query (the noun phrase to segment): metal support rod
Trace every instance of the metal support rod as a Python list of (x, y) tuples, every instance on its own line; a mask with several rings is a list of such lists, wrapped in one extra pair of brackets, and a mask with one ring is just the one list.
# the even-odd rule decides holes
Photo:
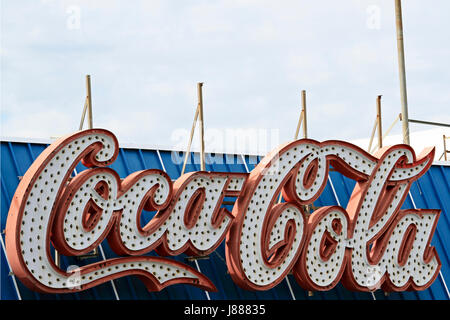
[(300, 115), (297, 126), (294, 138), (294, 140), (297, 140), (298, 139), (298, 135), (299, 133), (300, 127), (303, 121), (303, 110), (302, 112), (301, 110)]
[[(382, 138), (383, 141), (389, 133), (393, 128), (397, 122), (397, 121), (401, 120), (401, 112), (398, 117), (395, 118), (393, 122), (383, 135)], [(375, 147), (370, 151), (369, 149), (369, 153), (373, 153), (377, 147)]]
[[(93, 129), (93, 112), (92, 108), (91, 91), (91, 84), (90, 75), (86, 75), (86, 91), (87, 93), (86, 100), (88, 115), (88, 127), (89, 129)], [(94, 249), (91, 254), (87, 255), (90, 256), (97, 256), (98, 254), (98, 248), (94, 248)]]
[(186, 166), (188, 157), (190, 155), (190, 151), (194, 133), (197, 121), (199, 114), (199, 105), (198, 103), (196, 110), (192, 126), (189, 139), (186, 153), (182, 168), (181, 175), (183, 175), (185, 171)]
[(372, 130), (369, 142), (368, 151), (369, 152), (370, 152), (372, 145), (375, 134), (375, 133), (377, 126), (377, 119), (375, 119), (374, 125)]
[(11, 276), (14, 287), (18, 298), (18, 300), (22, 300), (22, 298), (16, 279), (16, 277), (13, 272), (7, 256), (6, 253), (6, 249), (2, 235), (0, 235), (0, 238), (1, 248), (5, 256), (7, 265), (9, 270), (9, 275)]
[(307, 120), (306, 103), (306, 91), (304, 90), (302, 90), (302, 105), (303, 123), (303, 138), (307, 139)]
[(191, 256), (185, 257), (185, 260), (191, 262), (198, 260), (208, 260), (210, 259), (209, 255), (205, 255), (203, 256)]
[(378, 140), (378, 147), (381, 148), (382, 146), (382, 128), (381, 109), (381, 96), (380, 94), (377, 98), (377, 122)]
[(447, 136), (443, 135), (443, 139), (444, 151), (444, 160), (447, 161), (447, 154), (446, 141), (446, 137)]
[[(305, 115), (306, 103), (303, 102), (303, 93), (306, 91), (302, 90), (302, 111), (301, 109), (300, 115), (297, 126), (296, 131), (294, 136), (294, 140), (297, 140), (298, 138), (299, 131), (302, 123), (303, 123), (303, 134), (305, 139)], [(282, 201), (282, 196), (281, 192), (278, 199), (278, 203), (281, 203)]]
[(400, 115), (396, 118), (394, 120), (390, 127), (389, 127), (383, 135), (382, 137), (383, 141), (389, 133), (397, 122), (397, 121), (401, 120), (401, 114), (398, 114)]
[(61, 261), (61, 260), (59, 252), (55, 249), (54, 251), (54, 255), (55, 259), (54, 260), (55, 264), (59, 269)]
[[(306, 104), (306, 91), (302, 89), (301, 93), (302, 103), (302, 108), (301, 112), (297, 126), (294, 138), (294, 141), (298, 139), (299, 130), (302, 123), (303, 123), (303, 138), (306, 139), (307, 137), (307, 123)], [(282, 203), (282, 195), (281, 192), (278, 199), (278, 203)]]
[(205, 156), (204, 135), (204, 123), (203, 110), (203, 106), (202, 89), (203, 83), (198, 83), (198, 87), (197, 85), (198, 91), (199, 110), (200, 130), (200, 138), (201, 146), (200, 157), (201, 171), (205, 171)]
[(450, 124), (434, 122), (420, 120), (410, 119), (408, 121), (412, 123), (424, 124), (429, 125), (439, 126), (446, 127), (450, 127)]
[(87, 97), (86, 99), (83, 110), (81, 119), (79, 127), (80, 132), (83, 128), (84, 123), (87, 109), (88, 102), (87, 101)]
[[(205, 170), (204, 149), (204, 137), (203, 114), (202, 88), (203, 83), (198, 83), (198, 103), (195, 115), (188, 145), (188, 149), (185, 158), (181, 175), (184, 174), (185, 168), (187, 162), (187, 158), (190, 153), (190, 149), (195, 129), (196, 123), (199, 116), (200, 118), (200, 128), (201, 150), (200, 158), (201, 160), (201, 170), (203, 171)], [(197, 260), (194, 260), (194, 262), (198, 271), (201, 272), (200, 266)], [(211, 300), (209, 293), (206, 290), (205, 292), (207, 300)]]
[(402, 15), (401, 4), (401, 0), (395, 0), (396, 29), (397, 37), (398, 60), (399, 70), (400, 89), (401, 101), (402, 122), (403, 140), (404, 143), (409, 145), (410, 143), (408, 112), (407, 96), (406, 83), (405, 60), (404, 54), (403, 31)]
[(90, 75), (86, 75), (86, 83), (87, 97), (88, 115), (88, 125), (89, 129), (92, 129), (93, 127), (93, 120), (92, 107), (91, 90), (91, 86)]
[[(90, 75), (86, 75), (86, 97), (84, 106), (80, 123), (79, 128), (80, 132), (83, 128), (85, 119), (87, 112), (88, 118), (88, 128), (91, 129), (93, 128), (93, 118), (92, 109), (91, 90), (91, 86)], [(55, 249), (54, 253), (55, 259), (54, 258), (56, 267), (60, 267), (61, 258), (59, 252)], [(92, 252), (91, 254), (88, 254), (83, 257), (87, 257), (86, 258), (99, 255), (98, 254), (98, 250), (96, 247)]]
[[(110, 280), (114, 294), (116, 298), (116, 300), (120, 300), (117, 289), (115, 285), (115, 284), (114, 280)], [(94, 249), (96, 253), (97, 251), (97, 249), (100, 248), (100, 252), (103, 260), (106, 260), (106, 256), (102, 247), (100, 243), (98, 247)]]

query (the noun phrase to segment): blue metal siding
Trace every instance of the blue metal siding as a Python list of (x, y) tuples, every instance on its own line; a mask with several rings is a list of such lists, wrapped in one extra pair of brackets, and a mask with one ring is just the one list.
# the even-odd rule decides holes
[[(390, 293), (387, 297), (380, 289), (374, 293), (375, 299), (449, 299), (447, 288), (444, 282), (450, 283), (450, 259), (449, 255), (450, 231), (450, 166), (433, 166), (419, 181), (414, 183), (411, 189), (411, 195), (417, 208), (438, 208), (442, 210), (437, 229), (432, 243), (436, 248), (442, 262), (442, 273), (428, 290), (417, 292)], [(241, 289), (233, 282), (227, 271), (225, 260), (225, 244), (223, 243), (206, 259), (197, 260), (200, 270), (213, 281), (219, 292), (209, 292), (210, 299), (293, 299), (286, 279), (277, 286), (265, 292), (254, 292)], [(1, 142), (1, 230), (4, 230), (11, 199), (19, 182), (19, 176), (23, 176), (34, 160), (47, 146), (42, 144)], [(130, 149), (121, 149), (118, 158), (111, 166), (123, 178), (135, 171), (146, 169), (165, 169), (172, 180), (179, 177), (182, 167), (182, 163), (174, 163), (173, 159), (184, 159), (184, 154), (180, 153), (176, 158), (168, 151), (159, 151), (163, 164), (156, 150)], [(183, 285), (171, 286), (159, 292), (149, 292), (138, 278), (133, 276), (113, 280), (120, 299), (207, 299), (205, 291), (191, 286)], [(334, 205), (339, 204), (345, 208), (355, 184), (354, 180), (349, 179), (337, 172), (331, 171), (330, 175), (335, 194), (329, 181), (321, 196), (315, 201), (315, 206)], [(111, 281), (80, 293), (55, 295), (41, 294), (31, 291), (17, 281), (19, 290), (23, 299), (54, 299), (58, 300), (75, 299), (115, 299)], [(262, 158), (255, 156), (245, 156), (245, 165), (242, 161), (242, 157), (235, 155), (214, 154), (206, 156), (206, 170), (226, 172), (247, 172), (246, 166), (251, 171)], [(372, 293), (351, 292), (339, 284), (332, 290), (325, 292), (316, 292), (311, 296), (297, 284), (293, 276), (289, 274), (288, 279), (296, 299), (309, 299), (313, 300), (332, 299), (373, 299)], [(1, 258), (1, 299), (18, 299), (17, 295), (7, 263), (4, 251), (2, 247)], [(101, 260), (101, 255), (81, 261), (75, 257), (62, 257), (62, 267), (66, 269), (69, 265), (86, 264)], [(198, 153), (190, 153), (190, 162), (186, 167), (186, 172), (200, 170)], [(117, 257), (105, 240), (102, 245), (106, 258)], [(196, 268), (195, 262), (186, 260), (185, 254), (173, 258)], [(402, 208), (414, 208), (413, 201), (408, 196)], [(154, 214), (146, 211), (143, 215), (143, 223), (148, 222)], [(77, 172), (87, 169), (80, 163), (77, 167)], [(231, 206), (226, 207), (231, 210)]]

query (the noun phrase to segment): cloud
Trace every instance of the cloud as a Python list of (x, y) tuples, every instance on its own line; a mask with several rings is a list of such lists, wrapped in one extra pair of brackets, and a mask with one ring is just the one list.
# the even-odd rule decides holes
[[(1, 120), (2, 135), (39, 136), (46, 137), (73, 130), (78, 126), (85, 95), (84, 76), (91, 73), (93, 92), (94, 124), (119, 132), (121, 138), (137, 143), (170, 144), (173, 131), (181, 128), (190, 129), (197, 101), (196, 82), (204, 82), (205, 126), (210, 129), (233, 128), (279, 129), (281, 142), (292, 138), (297, 123), (301, 89), (307, 89), (308, 121), (311, 138), (320, 139), (354, 139), (368, 136), (375, 116), (375, 99), (378, 94), (383, 94), (383, 120), (387, 125), (396, 117), (400, 109), (394, 12), (393, 4), (378, 0), (337, 2), (287, 1), (281, 6), (271, 1), (208, 1), (182, 2), (155, 0), (129, 3), (125, 1), (47, 1), (23, 4), (12, 1), (3, 3)], [(450, 9), (450, 3), (440, 0), (433, 4), (440, 12), (431, 11), (423, 1), (412, 0), (404, 4), (405, 44), (410, 115), (422, 119), (448, 119), (450, 67), (447, 62), (450, 47), (436, 30), (449, 30), (450, 22), (441, 16)], [(368, 5), (380, 7), (380, 28), (368, 28)], [(68, 7), (79, 7), (79, 28), (70, 28), (67, 22), (77, 17)]]

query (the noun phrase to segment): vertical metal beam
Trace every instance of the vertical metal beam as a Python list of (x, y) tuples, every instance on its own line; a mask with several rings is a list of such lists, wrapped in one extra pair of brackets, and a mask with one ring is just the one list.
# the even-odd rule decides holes
[(306, 91), (304, 90), (302, 90), (302, 105), (303, 123), (303, 138), (307, 139), (307, 120), (306, 103)]
[(405, 60), (404, 53), (403, 30), (402, 15), (401, 4), (401, 0), (395, 0), (396, 29), (397, 37), (398, 60), (399, 70), (400, 89), (401, 99), (402, 120), (403, 142), (409, 145), (410, 143), (408, 110), (407, 97), (406, 83)]
[(86, 81), (87, 99), (88, 117), (88, 125), (89, 129), (92, 129), (93, 127), (93, 120), (92, 107), (91, 90), (91, 86), (90, 75), (86, 75)]
[(377, 98), (377, 121), (378, 139), (378, 145), (380, 149), (382, 146), (382, 135), (383, 137), (382, 128), (381, 109), (381, 96), (380, 94)]
[(198, 83), (198, 96), (199, 110), (200, 130), (200, 137), (201, 149), (200, 153), (201, 169), (203, 171), (205, 171), (205, 156), (204, 135), (204, 123), (203, 108), (203, 104), (202, 89), (203, 83)]

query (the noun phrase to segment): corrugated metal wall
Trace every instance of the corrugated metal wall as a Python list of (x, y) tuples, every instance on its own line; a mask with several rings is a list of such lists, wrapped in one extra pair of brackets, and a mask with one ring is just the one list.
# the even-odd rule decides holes
[[(73, 299), (206, 299), (281, 299), (285, 300), (298, 299), (405, 299), (446, 300), (450, 299), (446, 283), (450, 285), (450, 259), (449, 255), (450, 235), (450, 166), (434, 165), (421, 179), (413, 184), (410, 195), (405, 202), (403, 208), (440, 208), (442, 212), (432, 243), (436, 247), (443, 265), (440, 275), (428, 290), (417, 292), (392, 293), (386, 296), (380, 289), (373, 294), (347, 291), (341, 284), (327, 292), (316, 292), (311, 296), (296, 283), (291, 274), (276, 287), (266, 292), (253, 292), (240, 289), (230, 278), (225, 264), (224, 243), (206, 259), (188, 261), (184, 255), (173, 258), (200, 270), (213, 281), (219, 292), (209, 293), (189, 285), (179, 285), (171, 286), (159, 292), (148, 292), (142, 283), (133, 276), (118, 279), (79, 293), (55, 295), (39, 294), (29, 290), (11, 275), (5, 254), (3, 232), (1, 239), (1, 299), (54, 299), (58, 300)], [(11, 199), (19, 182), (19, 177), (23, 175), (36, 157), (47, 147), (43, 144), (1, 141), (1, 230), (4, 230)], [(111, 167), (117, 171), (122, 178), (137, 170), (153, 168), (165, 170), (173, 180), (178, 178), (181, 171), (181, 164), (174, 163), (170, 151), (134, 149), (121, 149), (118, 158)], [(315, 206), (334, 205), (338, 204), (345, 207), (353, 189), (354, 181), (343, 176), (337, 172), (331, 172), (329, 181), (320, 198), (315, 202)], [(212, 156), (207, 154), (206, 169), (210, 171), (235, 172), (246, 172), (253, 169), (259, 158), (252, 156), (226, 155), (214, 154), (214, 165), (208, 164), (208, 158)], [(102, 260), (102, 253), (107, 258), (116, 257), (105, 240), (98, 256), (83, 260), (73, 257), (63, 257), (61, 265), (65, 269), (70, 265), (81, 265)], [(199, 165), (187, 164), (186, 172), (200, 170)], [(192, 160), (199, 155), (191, 153), (191, 163), (200, 163)], [(86, 169), (80, 164), (77, 168), (78, 172)], [(148, 216), (145, 223), (152, 217)]]

